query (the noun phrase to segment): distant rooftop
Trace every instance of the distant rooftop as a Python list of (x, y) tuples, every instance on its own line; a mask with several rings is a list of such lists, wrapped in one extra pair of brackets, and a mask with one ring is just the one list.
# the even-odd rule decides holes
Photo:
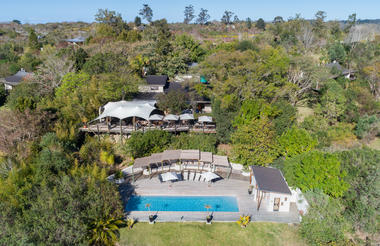
[(85, 42), (85, 38), (83, 37), (76, 37), (78, 38), (69, 39), (65, 39), (66, 42), (78, 43), (82, 43)]
[(15, 85), (19, 84), (22, 80), (28, 76), (30, 76), (33, 74), (28, 72), (27, 72), (23, 69), (22, 69), (15, 74), (11, 76), (5, 78), (5, 82), (8, 84)]
[(160, 85), (165, 86), (168, 81), (168, 76), (166, 75), (148, 75), (146, 78), (146, 80), (147, 84), (152, 85)]

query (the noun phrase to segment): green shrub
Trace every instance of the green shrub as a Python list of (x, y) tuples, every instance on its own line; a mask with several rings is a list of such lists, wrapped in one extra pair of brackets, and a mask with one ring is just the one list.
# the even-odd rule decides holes
[(205, 134), (193, 134), (183, 133), (178, 136), (173, 137), (170, 147), (174, 149), (198, 149), (202, 151), (206, 151), (216, 153), (216, 150), (217, 140), (215, 135)]
[(161, 152), (168, 148), (170, 144), (171, 140), (171, 134), (165, 131), (155, 130), (153, 131), (149, 131), (144, 133), (140, 132), (133, 132), (131, 136), (128, 140), (126, 144), (126, 151), (134, 158), (152, 155), (150, 154), (154, 153)]
[(310, 135), (306, 130), (293, 127), (293, 128), (285, 132), (278, 138), (278, 142), (280, 146), (281, 152), (281, 154), (287, 158), (293, 157), (299, 154), (313, 150), (317, 145), (318, 144), (317, 140)]
[(299, 188), (303, 191), (318, 189), (320, 189), (325, 193), (333, 197), (341, 197), (350, 185), (344, 180), (346, 173), (341, 167), (339, 158), (333, 154), (316, 151), (307, 152), (290, 159), (285, 160), (283, 169), (286, 179), (290, 186)]
[(310, 245), (336, 245), (336, 243), (343, 243), (345, 240), (344, 235), (347, 228), (347, 224), (342, 215), (343, 207), (337, 199), (333, 199), (318, 190), (314, 192), (309, 192), (304, 195), (309, 203), (308, 213), (302, 217), (300, 228), (300, 233)]
[(359, 118), (358, 122), (355, 129), (355, 135), (360, 138), (365, 138), (369, 136), (374, 136), (378, 134), (379, 130), (379, 124), (380, 122), (376, 115), (369, 116), (365, 115), (365, 116)]

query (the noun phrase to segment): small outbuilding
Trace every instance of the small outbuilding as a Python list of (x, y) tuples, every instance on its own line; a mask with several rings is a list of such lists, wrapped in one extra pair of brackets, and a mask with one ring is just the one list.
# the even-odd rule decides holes
[(31, 77), (34, 74), (25, 71), (22, 67), (20, 71), (19, 71), (15, 74), (11, 76), (9, 76), (5, 78), (1, 81), (4, 85), (5, 86), (5, 90), (12, 90), (14, 86), (18, 85), (19, 84), (23, 81)]
[(149, 75), (145, 77), (146, 83), (147, 84), (141, 85), (139, 87), (139, 92), (142, 93), (164, 93), (164, 89), (168, 86), (168, 76), (166, 75)]
[(287, 212), (290, 210), (290, 205), (292, 194), (287, 183), (280, 170), (275, 168), (258, 166), (250, 166), (250, 185), (253, 187), (252, 194), (257, 202), (257, 210)]

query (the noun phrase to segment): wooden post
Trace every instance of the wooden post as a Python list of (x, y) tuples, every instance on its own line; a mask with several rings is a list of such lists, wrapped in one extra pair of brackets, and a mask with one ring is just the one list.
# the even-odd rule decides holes
[(260, 195), (260, 191), (258, 191), (259, 196), (258, 199), (258, 204), (257, 209), (259, 212), (259, 208), (260, 208), (263, 196), (263, 192), (262, 191)]
[(231, 168), (228, 176), (228, 180), (229, 179), (232, 172), (232, 166)]
[(99, 142), (100, 140), (100, 134), (99, 136), (100, 133), (99, 126), (97, 123), (97, 134)]
[(133, 120), (133, 128), (135, 132), (136, 130), (136, 120), (134, 115)]
[(120, 141), (121, 145), (123, 141), (123, 136), (122, 125), (122, 121), (120, 118)]

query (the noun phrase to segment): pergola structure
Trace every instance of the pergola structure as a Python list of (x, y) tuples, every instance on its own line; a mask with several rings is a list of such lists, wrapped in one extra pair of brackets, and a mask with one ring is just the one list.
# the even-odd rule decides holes
[(184, 163), (188, 164), (190, 162), (194, 164), (196, 161), (198, 171), (200, 168), (200, 162), (204, 165), (208, 165), (215, 170), (216, 166), (231, 169), (228, 175), (228, 179), (233, 171), (227, 156), (214, 155), (213, 153), (209, 152), (203, 152), (199, 150), (166, 150), (165, 152), (152, 154), (151, 156), (139, 158), (136, 158), (132, 167), (133, 180), (134, 182), (134, 169), (139, 168), (143, 169), (148, 168), (150, 176), (152, 172), (152, 166), (155, 165), (158, 167), (161, 166), (163, 172), (163, 165), (169, 165), (169, 172), (170, 170), (170, 165), (180, 162), (181, 166), (181, 171), (187, 168), (183, 168)]

